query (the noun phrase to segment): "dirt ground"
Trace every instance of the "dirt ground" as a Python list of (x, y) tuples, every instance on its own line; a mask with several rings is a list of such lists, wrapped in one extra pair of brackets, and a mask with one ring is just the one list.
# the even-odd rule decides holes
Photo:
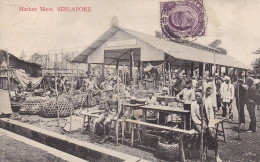
[[(224, 123), (225, 130), (226, 136), (226, 143), (219, 139), (219, 150), (220, 156), (223, 161), (259, 161), (260, 157), (260, 129), (259, 131), (260, 123), (260, 110), (256, 109), (257, 123), (257, 133), (248, 133), (243, 130), (248, 129), (249, 117), (247, 111), (245, 107), (246, 123), (245, 127), (241, 130), (240, 137), (239, 141), (237, 137), (238, 133), (238, 124), (233, 124), (238, 122), (237, 119), (237, 111), (234, 105), (234, 118), (233, 123)], [(143, 147), (137, 146), (132, 147), (128, 144), (124, 145), (120, 144), (116, 146), (113, 141), (108, 141), (100, 145), (98, 142), (100, 138), (92, 134), (87, 133), (82, 135), (81, 130), (74, 132), (70, 133), (63, 130), (64, 125), (67, 118), (61, 118), (60, 123), (61, 128), (57, 128), (57, 119), (53, 118), (43, 118), (38, 116), (20, 115), (15, 114), (13, 118), (22, 122), (32, 124), (39, 127), (56, 132), (58, 132), (64, 135), (84, 141), (88, 141), (97, 145), (128, 154), (148, 160), (155, 161), (164, 161), (164, 160), (154, 155), (155, 150), (148, 149)], [(208, 161), (214, 161), (214, 152), (208, 149)], [(190, 159), (187, 155), (188, 161), (197, 161), (194, 159)], [(222, 113), (220, 111), (218, 114)]]
[(50, 154), (45, 151), (23, 143), (19, 141), (13, 139), (3, 134), (1, 135), (0, 133), (0, 161), (3, 162), (49, 162), (66, 162), (60, 158)]

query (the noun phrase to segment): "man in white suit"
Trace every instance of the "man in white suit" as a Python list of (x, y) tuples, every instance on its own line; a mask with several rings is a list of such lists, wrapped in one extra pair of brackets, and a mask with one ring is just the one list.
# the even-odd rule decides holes
[(232, 116), (232, 109), (231, 105), (233, 101), (234, 95), (234, 86), (231, 84), (230, 77), (226, 76), (224, 78), (225, 82), (222, 84), (221, 85), (220, 92), (221, 96), (222, 108), (222, 117), (226, 117), (226, 116), (228, 112), (229, 118), (232, 118), (233, 114)]

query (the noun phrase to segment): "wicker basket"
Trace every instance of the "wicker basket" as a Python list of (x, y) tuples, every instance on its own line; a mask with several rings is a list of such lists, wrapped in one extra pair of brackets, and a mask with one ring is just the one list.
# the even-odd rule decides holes
[(59, 96), (58, 101), (56, 105), (56, 100), (57, 99), (53, 98), (47, 103), (46, 107), (42, 108), (40, 112), (40, 114), (41, 116), (50, 118), (53, 117), (57, 117), (57, 113), (59, 108), (59, 116), (62, 117), (66, 117), (70, 115), (74, 108), (72, 102), (66, 98), (62, 97), (60, 97)]
[(81, 105), (84, 107), (88, 106), (87, 105), (87, 94), (77, 94), (79, 95), (75, 95), (72, 99), (72, 102), (74, 106), (74, 109), (77, 109), (81, 107)]
[(158, 144), (157, 150), (158, 156), (165, 158), (170, 161), (173, 161), (179, 158), (180, 158), (180, 150), (179, 145), (178, 143), (168, 144), (163, 143), (159, 141)]
[(21, 114), (26, 115), (24, 114), (29, 115), (34, 115), (39, 114), (40, 110), (45, 107), (47, 102), (50, 99), (47, 97), (32, 97), (28, 98), (22, 103), (21, 108), (19, 112)]

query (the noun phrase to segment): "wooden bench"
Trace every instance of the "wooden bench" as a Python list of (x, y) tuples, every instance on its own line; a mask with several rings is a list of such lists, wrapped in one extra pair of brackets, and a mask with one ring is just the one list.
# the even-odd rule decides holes
[[(100, 117), (100, 113), (104, 113), (106, 111), (102, 110), (98, 110), (100, 111), (94, 111), (81, 113), (82, 116), (83, 114), (83, 121), (82, 130), (82, 134), (84, 134), (85, 125), (86, 121), (85, 123), (86, 117), (88, 118), (87, 124), (88, 122), (86, 130), (88, 131), (92, 131), (90, 129), (91, 120)], [(112, 122), (116, 122), (116, 128), (115, 133), (116, 138), (115, 140), (117, 145), (118, 143), (119, 138), (118, 135), (119, 137), (118, 125), (116, 117), (115, 116), (112, 120)], [(118, 122), (122, 122), (122, 120), (120, 119), (118, 119)], [(123, 138), (123, 133), (122, 136)]]
[[(223, 137), (223, 141), (226, 142), (225, 133), (224, 129), (224, 125), (223, 124), (226, 119), (227, 118), (224, 118), (220, 119), (214, 119), (214, 122), (216, 126), (216, 140), (218, 136), (222, 136)], [(221, 127), (222, 130), (219, 129), (219, 125), (221, 125), (222, 129)]]
[[(141, 121), (128, 119), (126, 119), (121, 122), (125, 123), (131, 123), (132, 128), (131, 131), (131, 146), (133, 146), (134, 136), (134, 125), (141, 125), (147, 127), (155, 128), (170, 131), (181, 134), (180, 135), (179, 142), (180, 146), (181, 156), (182, 161), (185, 161), (185, 155), (183, 143), (183, 135), (189, 135), (189, 136), (197, 134), (197, 132), (193, 130), (187, 130), (176, 128), (172, 128), (167, 126), (163, 126), (155, 124), (153, 124)], [(122, 142), (125, 142), (123, 141), (124, 139), (123, 133), (124, 131), (124, 126), (122, 128)], [(121, 124), (123, 125), (125, 124)]]
[(100, 115), (98, 114), (105, 112), (104, 110), (100, 110), (98, 111), (84, 112), (81, 113), (82, 116), (83, 114), (83, 119), (82, 130), (82, 134), (84, 133), (85, 125), (86, 121), (85, 123), (86, 118), (88, 118), (87, 125), (87, 129), (85, 130), (90, 131), (90, 124), (91, 120), (99, 117)]

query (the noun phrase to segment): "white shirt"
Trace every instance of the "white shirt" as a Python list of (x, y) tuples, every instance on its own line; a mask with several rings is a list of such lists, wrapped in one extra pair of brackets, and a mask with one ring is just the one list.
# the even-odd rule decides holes
[(222, 100), (224, 101), (222, 102), (230, 102), (231, 98), (233, 101), (234, 95), (234, 86), (230, 83), (228, 84), (224, 83), (222, 84), (221, 85), (220, 92)]
[(192, 87), (195, 88), (197, 87), (198, 83), (199, 82), (195, 79), (193, 79), (192, 82)]
[[(215, 123), (214, 122), (214, 114), (212, 105), (213, 105), (211, 98), (212, 97), (209, 97), (204, 100), (205, 107), (206, 113), (206, 114), (208, 121), (208, 125), (206, 126), (213, 128), (214, 128)], [(201, 124), (201, 120), (202, 120), (200, 112), (200, 107), (198, 103), (196, 102), (198, 101), (193, 101), (191, 104), (191, 114), (192, 120), (193, 120), (195, 124)], [(204, 120), (205, 122), (205, 119)]]
[(180, 93), (176, 95), (177, 100), (181, 99), (180, 98), (180, 95), (184, 96), (182, 98), (184, 102), (184, 104), (191, 104), (192, 102), (195, 98), (195, 92), (193, 88), (190, 89), (184, 88)]

